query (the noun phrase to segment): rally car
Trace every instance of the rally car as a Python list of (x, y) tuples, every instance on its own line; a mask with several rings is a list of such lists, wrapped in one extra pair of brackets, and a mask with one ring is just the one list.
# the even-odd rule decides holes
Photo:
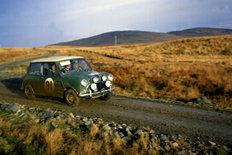
[(84, 57), (76, 56), (59, 56), (57, 57), (51, 57), (38, 59), (31, 61), (27, 72), (22, 81), (22, 85), (21, 89), (25, 92), (26, 97), (31, 98), (35, 98), (36, 95), (44, 96), (59, 97), (64, 99), (68, 105), (75, 105), (79, 103), (81, 98), (99, 98), (103, 100), (107, 100), (110, 98), (112, 93), (115, 88), (113, 85), (113, 75), (109, 73), (103, 72), (99, 72), (93, 71), (91, 67)]

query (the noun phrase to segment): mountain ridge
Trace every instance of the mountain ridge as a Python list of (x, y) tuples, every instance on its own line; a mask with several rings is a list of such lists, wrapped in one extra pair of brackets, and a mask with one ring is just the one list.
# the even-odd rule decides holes
[(178, 31), (173, 31), (166, 33), (168, 34), (172, 34), (184, 37), (195, 37), (212, 36), (216, 36), (221, 35), (232, 34), (232, 29), (216, 28), (204, 27), (200, 27), (198, 28), (194, 28), (186, 29)]
[(90, 37), (85, 38), (71, 41), (63, 42), (55, 44), (53, 45), (70, 46), (87, 46), (91, 47), (98, 46), (111, 46), (117, 44), (117, 45), (126, 44), (141, 43), (158, 42), (169, 41), (179, 39), (181, 38), (194, 37), (212, 36), (225, 35), (232, 34), (232, 29), (213, 28), (201, 27), (199, 28), (194, 28), (177, 31), (172, 31), (165, 33), (158, 32), (140, 31), (126, 30), (128, 31), (116, 31), (108, 32), (97, 35)]

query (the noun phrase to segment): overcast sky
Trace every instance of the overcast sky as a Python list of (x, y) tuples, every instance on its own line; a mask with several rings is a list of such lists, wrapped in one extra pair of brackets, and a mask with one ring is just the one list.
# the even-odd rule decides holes
[(124, 30), (136, 30), (158, 32), (167, 32), (175, 30), (179, 30), (197, 27), (203, 27), (226, 28), (232, 29), (232, 0), (0, 0), (0, 46), (5, 47), (34, 47), (43, 46), (60, 42), (69, 41), (88, 37), (111, 31)]

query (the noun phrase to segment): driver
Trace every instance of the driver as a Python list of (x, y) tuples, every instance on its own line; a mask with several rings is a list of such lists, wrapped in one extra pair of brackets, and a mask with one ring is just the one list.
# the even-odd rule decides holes
[(50, 71), (50, 75), (57, 75), (56, 67), (54, 63), (51, 67)]

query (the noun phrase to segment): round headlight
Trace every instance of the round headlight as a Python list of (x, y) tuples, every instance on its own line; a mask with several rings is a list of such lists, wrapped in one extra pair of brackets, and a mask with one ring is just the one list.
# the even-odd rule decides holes
[(95, 84), (91, 84), (91, 86), (90, 86), (93, 91), (97, 91), (97, 85)]
[(85, 87), (89, 84), (88, 83), (86, 79), (84, 79), (81, 81), (81, 85)]
[(99, 77), (94, 77), (93, 80), (94, 83), (97, 83), (99, 79), (97, 78)]
[(107, 86), (105, 87), (110, 87), (112, 85), (110, 81), (106, 81), (105, 85)]
[(104, 75), (103, 77), (102, 75), (102, 80), (105, 81), (106, 81), (107, 77)]
[(112, 81), (113, 81), (113, 75), (111, 73), (108, 77), (109, 80)]

